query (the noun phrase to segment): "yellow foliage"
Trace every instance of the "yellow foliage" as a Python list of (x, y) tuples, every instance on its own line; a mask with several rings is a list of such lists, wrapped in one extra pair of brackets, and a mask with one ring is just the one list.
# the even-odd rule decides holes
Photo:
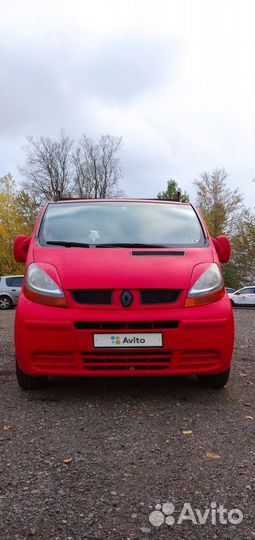
[(13, 178), (9, 174), (0, 179), (0, 275), (22, 273), (23, 267), (14, 260), (13, 253), (13, 244), (15, 237), (19, 234), (31, 234), (34, 225), (31, 222), (28, 226), (19, 203), (19, 199), (20, 195), (16, 193), (16, 187)]

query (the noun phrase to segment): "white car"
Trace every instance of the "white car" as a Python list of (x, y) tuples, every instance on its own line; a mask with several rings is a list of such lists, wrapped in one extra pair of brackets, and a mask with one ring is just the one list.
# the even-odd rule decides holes
[(234, 288), (226, 287), (226, 292), (227, 290), (228, 295), (234, 293), (235, 291), (235, 289)]
[(233, 306), (246, 306), (251, 305), (255, 306), (255, 284), (254, 286), (250, 286), (244, 287), (234, 292), (229, 294), (229, 297)]
[(21, 293), (22, 285), (23, 287), (24, 275), (11, 275), (5, 276), (0, 277), (0, 310), (5, 310), (10, 309), (17, 305), (18, 299)]

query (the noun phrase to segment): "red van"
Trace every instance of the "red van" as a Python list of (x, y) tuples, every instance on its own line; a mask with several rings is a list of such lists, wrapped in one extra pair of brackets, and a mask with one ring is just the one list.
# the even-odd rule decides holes
[(215, 388), (223, 387), (228, 379), (233, 349), (234, 331), (232, 307), (224, 286), (220, 262), (226, 262), (230, 256), (230, 245), (227, 237), (211, 238), (199, 213), (191, 204), (158, 200), (64, 200), (49, 203), (39, 215), (32, 238), (17, 236), (14, 246), (14, 255), (19, 262), (26, 261), (25, 280), (16, 313), (15, 335), (18, 383), (25, 391), (45, 384), (48, 376), (161, 376), (195, 374), (203, 385)]

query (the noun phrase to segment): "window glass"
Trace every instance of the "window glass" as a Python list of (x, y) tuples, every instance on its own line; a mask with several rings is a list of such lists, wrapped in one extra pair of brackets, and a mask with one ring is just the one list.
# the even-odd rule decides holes
[(13, 286), (18, 287), (22, 287), (24, 279), (23, 275), (22, 277), (17, 277), (13, 278)]
[(18, 277), (12, 277), (6, 278), (6, 285), (9, 287), (22, 287), (24, 279), (24, 277), (22, 276)]
[(41, 245), (46, 245), (50, 241), (61, 241), (86, 243), (97, 245), (107, 243), (113, 244), (126, 243), (158, 244), (169, 246), (185, 246), (195, 247), (204, 245), (205, 239), (201, 225), (195, 212), (191, 206), (182, 204), (177, 204), (138, 202), (111, 202), (75, 202), (55, 204), (53, 203), (49, 205), (44, 216), (39, 235)]
[(238, 292), (241, 294), (251, 294), (255, 291), (254, 290), (253, 288), (245, 288), (243, 289), (242, 289)]

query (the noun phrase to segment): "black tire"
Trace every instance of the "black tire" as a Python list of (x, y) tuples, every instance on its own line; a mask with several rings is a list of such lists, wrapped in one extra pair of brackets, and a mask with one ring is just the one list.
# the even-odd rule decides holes
[(35, 376), (35, 377), (28, 374), (27, 374), (21, 370), (16, 361), (16, 375), (17, 381), (20, 387), (25, 391), (39, 389), (44, 387), (47, 383), (48, 377), (46, 376)]
[(223, 388), (226, 384), (228, 380), (230, 372), (229, 368), (228, 370), (222, 373), (211, 374), (205, 375), (197, 375), (197, 378), (200, 385), (207, 388), (211, 388), (218, 389)]
[(234, 301), (231, 299), (231, 300), (232, 307), (236, 306), (235, 305)]
[(5, 295), (1, 295), (0, 298), (0, 309), (3, 310), (7, 310), (13, 308), (13, 303), (10, 297)]

